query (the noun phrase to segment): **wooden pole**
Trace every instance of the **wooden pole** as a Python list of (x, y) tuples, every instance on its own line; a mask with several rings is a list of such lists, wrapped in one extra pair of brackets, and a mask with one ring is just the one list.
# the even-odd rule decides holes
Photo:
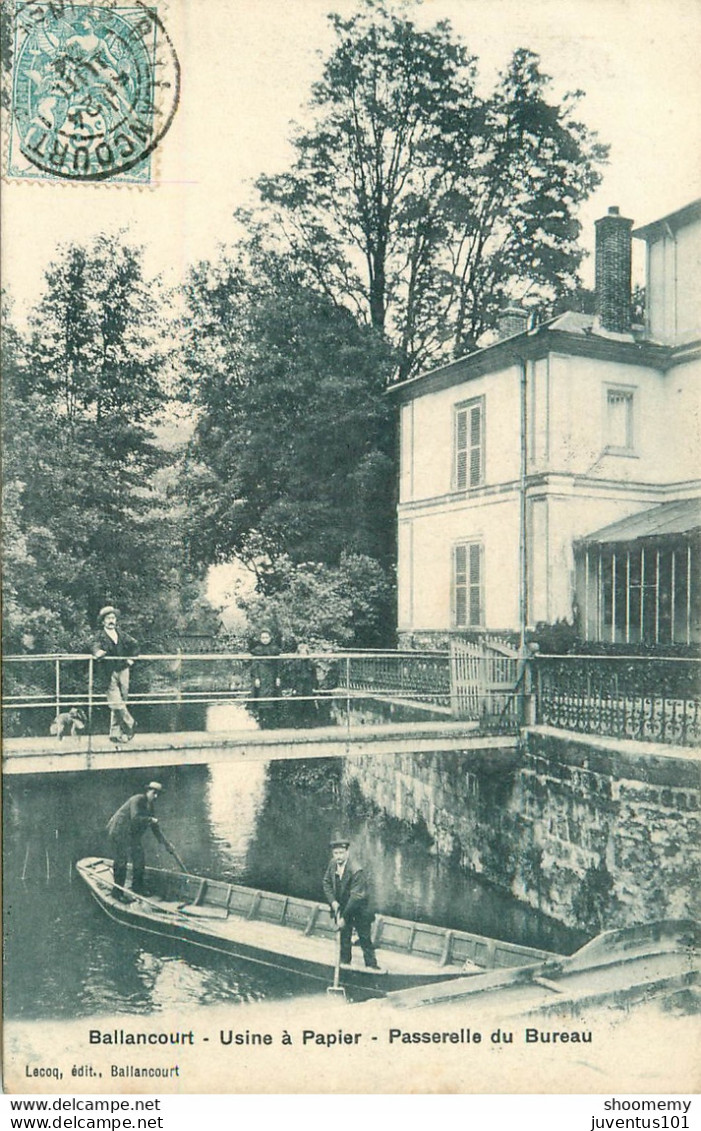
[(628, 550), (626, 556), (626, 602), (625, 625), (625, 641), (627, 645), (630, 640), (630, 550)]
[(670, 639), (673, 644), (675, 641), (676, 595), (675, 591), (676, 587), (676, 551), (672, 549), (671, 562), (671, 580), (670, 585), (671, 589), (670, 600), (670, 612), (671, 620)]
[(612, 593), (611, 616), (612, 621), (611, 626), (611, 642), (615, 644), (616, 636), (616, 584), (617, 580), (616, 555), (615, 550), (612, 555)]
[(689, 543), (687, 549), (687, 583), (686, 606), (686, 643), (690, 645), (691, 611), (691, 544)]
[(55, 716), (57, 723), (57, 735), (58, 733), (58, 717), (60, 713), (60, 660), (56, 658), (55, 665)]
[(660, 603), (659, 599), (660, 581), (660, 552), (658, 548), (656, 552), (655, 590), (655, 644), (659, 643), (659, 623)]
[(645, 593), (645, 556), (644, 547), (641, 550), (641, 563), (640, 586), (640, 622), (639, 626), (640, 636), (640, 643), (644, 642), (644, 615)]
[(585, 641), (589, 641), (589, 586), (590, 582), (589, 575), (589, 546), (587, 545), (585, 553), (584, 574), (584, 637)]
[(88, 754), (92, 749), (93, 721), (93, 701), (94, 679), (94, 660), (92, 656), (88, 659), (88, 733), (87, 738)]

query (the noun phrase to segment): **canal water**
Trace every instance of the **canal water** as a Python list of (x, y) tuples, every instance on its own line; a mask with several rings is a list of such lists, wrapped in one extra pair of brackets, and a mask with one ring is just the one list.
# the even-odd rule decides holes
[[(217, 954), (202, 955), (184, 944), (153, 938), (115, 924), (100, 910), (75, 872), (75, 862), (85, 856), (109, 854), (104, 825), (117, 807), (153, 777), (165, 786), (158, 804), (160, 824), (191, 872), (307, 898), (321, 899), (321, 877), (328, 858), (328, 837), (340, 823), (351, 830), (359, 856), (370, 865), (377, 910), (568, 953), (583, 940), (486, 883), (441, 862), (404, 830), (376, 816), (350, 811), (342, 780), (343, 760), (258, 762), (247, 765), (185, 766), (21, 777), (6, 779), (3, 802), (5, 974), (4, 1005), (6, 1016), (28, 1018), (77, 1017), (101, 1013), (150, 1013), (194, 1004), (247, 1002), (308, 994), (315, 984)], [(147, 862), (164, 867), (174, 866), (160, 845), (146, 834)]]

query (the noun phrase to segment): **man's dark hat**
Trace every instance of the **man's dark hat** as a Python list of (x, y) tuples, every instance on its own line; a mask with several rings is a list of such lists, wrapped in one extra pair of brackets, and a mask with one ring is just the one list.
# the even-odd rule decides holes
[(350, 838), (343, 832), (335, 831), (329, 843), (330, 848), (339, 847), (344, 847), (348, 848), (350, 845)]

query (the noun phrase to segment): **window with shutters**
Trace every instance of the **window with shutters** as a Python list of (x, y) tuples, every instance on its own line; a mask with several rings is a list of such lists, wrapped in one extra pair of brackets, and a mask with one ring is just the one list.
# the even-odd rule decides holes
[(477, 542), (457, 544), (454, 548), (453, 579), (453, 602), (454, 628), (473, 628), (482, 627), (484, 622), (483, 589), (483, 546)]
[(457, 405), (455, 409), (454, 430), (454, 489), (462, 490), (481, 485), (484, 478), (484, 398), (480, 397)]
[(619, 454), (631, 454), (634, 450), (634, 389), (627, 387), (618, 387), (606, 386), (605, 415), (605, 450), (610, 453)]

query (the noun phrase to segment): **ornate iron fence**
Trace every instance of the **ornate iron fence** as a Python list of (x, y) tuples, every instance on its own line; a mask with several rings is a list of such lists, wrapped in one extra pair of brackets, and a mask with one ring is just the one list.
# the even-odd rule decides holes
[[(405, 652), (355, 654), (348, 656), (347, 661), (341, 660), (339, 666), (347, 662), (347, 679), (349, 688), (353, 691), (367, 691), (374, 694), (399, 697), (446, 707), (450, 707), (451, 685), (449, 653), (432, 651), (403, 651)], [(339, 683), (343, 682), (342, 670), (339, 674)]]
[(537, 656), (534, 661), (537, 722), (584, 733), (691, 746), (701, 745), (701, 660), (694, 659), (616, 656)]

